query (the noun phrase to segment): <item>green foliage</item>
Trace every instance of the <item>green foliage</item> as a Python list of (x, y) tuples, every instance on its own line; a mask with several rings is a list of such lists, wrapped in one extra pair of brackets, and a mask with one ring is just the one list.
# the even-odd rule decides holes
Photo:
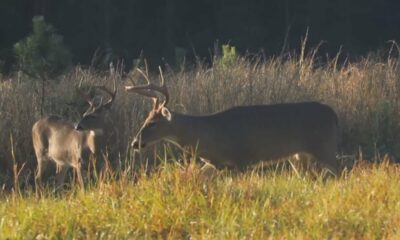
[(56, 32), (52, 25), (46, 23), (43, 16), (35, 16), (33, 19), (33, 32), (25, 39), (20, 41), (13, 46), (18, 60), (20, 70), (29, 75), (35, 78), (55, 77), (70, 65), (72, 56), (68, 49), (65, 46), (63, 42), (63, 37), (55, 33)]
[(224, 44), (223, 46), (222, 44), (222, 51), (221, 55), (219, 55), (215, 56), (214, 61), (214, 67), (223, 71), (230, 70), (235, 67), (236, 64), (238, 64), (239, 57), (236, 51), (236, 47), (232, 46), (228, 44)]
[(236, 47), (232, 46), (231, 46), (228, 44), (224, 45), (222, 45), (222, 53), (221, 64), (225, 67), (229, 67), (233, 65), (235, 61), (238, 57), (236, 51)]

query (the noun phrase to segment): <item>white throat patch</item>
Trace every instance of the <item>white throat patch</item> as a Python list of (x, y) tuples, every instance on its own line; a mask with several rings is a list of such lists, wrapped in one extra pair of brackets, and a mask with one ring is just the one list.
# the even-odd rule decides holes
[(104, 133), (103, 129), (97, 129), (93, 130), (90, 130), (90, 135), (93, 136), (100, 136), (104, 135)]

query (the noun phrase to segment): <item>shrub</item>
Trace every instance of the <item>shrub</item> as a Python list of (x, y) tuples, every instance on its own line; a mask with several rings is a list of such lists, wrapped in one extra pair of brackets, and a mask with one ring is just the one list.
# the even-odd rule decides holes
[(233, 67), (235, 63), (237, 63), (238, 58), (239, 58), (237, 53), (236, 51), (236, 47), (232, 46), (228, 44), (224, 44), (223, 46), (222, 44), (222, 56), (216, 59), (214, 66), (223, 70), (229, 69), (229, 68)]
[(19, 68), (21, 70), (26, 74), (37, 79), (41, 79), (49, 77), (54, 77), (58, 75), (70, 65), (72, 56), (68, 49), (65, 46), (63, 42), (63, 37), (55, 33), (56, 32), (53, 26), (45, 22), (43, 16), (35, 16), (33, 19), (33, 31), (27, 38), (20, 41), (13, 46), (18, 60)]

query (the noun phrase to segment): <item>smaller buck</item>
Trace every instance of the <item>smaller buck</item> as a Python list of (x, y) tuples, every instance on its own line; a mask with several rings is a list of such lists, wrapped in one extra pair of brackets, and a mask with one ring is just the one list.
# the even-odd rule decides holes
[(90, 154), (97, 154), (99, 150), (103, 148), (104, 139), (104, 113), (109, 110), (116, 96), (116, 88), (114, 80), (114, 88), (112, 92), (103, 86), (95, 86), (110, 95), (110, 99), (104, 103), (102, 98), (97, 107), (94, 103), (87, 95), (82, 94), (86, 99), (89, 104), (89, 107), (82, 117), (79, 122), (75, 124), (61, 117), (53, 115), (42, 118), (35, 123), (32, 128), (32, 137), (33, 145), (37, 160), (37, 170), (35, 180), (37, 186), (41, 186), (41, 180), (43, 172), (45, 171), (50, 161), (56, 162), (56, 189), (62, 186), (68, 169), (71, 167), (75, 169), (78, 181), (81, 187), (83, 187), (83, 180), (81, 170), (82, 161), (86, 160)]
[[(197, 150), (198, 155), (218, 168), (224, 167), (241, 169), (261, 161), (278, 159), (299, 153), (307, 153), (313, 156), (323, 167), (328, 169), (335, 175), (339, 174), (339, 163), (336, 158), (338, 123), (337, 115), (331, 107), (317, 102), (288, 103), (284, 104), (247, 106), (236, 107), (209, 115), (200, 116), (186, 115), (170, 111), (167, 107), (169, 96), (160, 68), (161, 87), (150, 83), (148, 75), (137, 69), (146, 80), (148, 84), (139, 86), (125, 86), (125, 90), (152, 98), (154, 103), (153, 108), (133, 141), (132, 145), (136, 150), (149, 145), (163, 139), (169, 140), (183, 147), (190, 147)], [(165, 101), (160, 103), (157, 92), (165, 96)]]

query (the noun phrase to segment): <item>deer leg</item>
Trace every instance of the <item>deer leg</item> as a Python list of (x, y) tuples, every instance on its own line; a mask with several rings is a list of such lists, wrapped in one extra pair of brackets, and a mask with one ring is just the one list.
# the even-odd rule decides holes
[(75, 168), (78, 180), (78, 182), (80, 186), (83, 190), (84, 187), (84, 184), (82, 174), (81, 165), (82, 167), (81, 160), (80, 158), (77, 165)]
[(58, 190), (63, 187), (65, 178), (68, 168), (67, 166), (63, 165), (57, 165), (56, 182), (56, 190)]
[(37, 169), (35, 177), (35, 181), (36, 189), (37, 190), (41, 188), (42, 188), (42, 177), (43, 173), (46, 169), (48, 165), (49, 161), (43, 158), (45, 157), (41, 156), (37, 156)]
[(340, 168), (338, 160), (336, 158), (335, 153), (335, 149), (327, 145), (320, 147), (318, 152), (317, 152), (313, 154), (314, 156), (322, 166), (323, 167), (327, 169), (332, 174), (336, 176), (340, 176)]

